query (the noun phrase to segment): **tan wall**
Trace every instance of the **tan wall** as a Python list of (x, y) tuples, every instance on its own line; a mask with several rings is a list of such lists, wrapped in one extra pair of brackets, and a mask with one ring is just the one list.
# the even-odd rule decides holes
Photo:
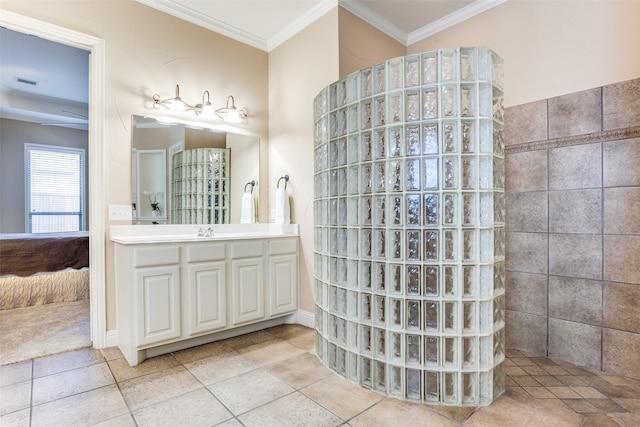
[(322, 88), (338, 79), (338, 12), (336, 8), (272, 51), (269, 56), (269, 111), (271, 111), (269, 126), (270, 160), (269, 169), (269, 196), (273, 202), (276, 184), (279, 177), (287, 174), (291, 177), (287, 187), (290, 197), (292, 222), (298, 223), (300, 227), (300, 310), (314, 312), (313, 297), (313, 191), (314, 187), (313, 116), (313, 101)]
[(389, 36), (344, 9), (339, 8), (339, 74), (341, 79), (351, 73), (375, 64), (383, 62), (388, 59), (406, 55), (406, 47)]
[[(154, 93), (169, 97), (174, 95), (175, 84), (180, 84), (180, 94), (187, 102), (196, 103), (201, 100), (204, 91), (209, 90), (212, 96), (212, 103), (217, 106), (224, 105), (229, 94), (233, 94), (239, 108), (246, 108), (250, 116), (248, 123), (237, 128), (259, 136), (267, 145), (268, 106), (267, 53), (129, 0), (115, 1), (2, 1), (2, 8), (23, 15), (91, 35), (105, 40), (106, 50), (105, 74), (104, 173), (104, 205), (130, 203), (131, 147), (131, 114), (158, 116), (157, 112), (151, 109), (150, 99)], [(107, 330), (116, 329), (115, 312), (113, 244), (107, 241), (106, 261)], [(268, 153), (261, 150), (261, 157), (265, 163), (264, 172), (266, 177)]]
[(486, 46), (492, 49), (505, 60), (505, 106), (512, 106), (640, 77), (640, 3), (635, 1), (509, 1), (477, 16), (408, 47), (408, 54), (446, 47), (469, 46)]

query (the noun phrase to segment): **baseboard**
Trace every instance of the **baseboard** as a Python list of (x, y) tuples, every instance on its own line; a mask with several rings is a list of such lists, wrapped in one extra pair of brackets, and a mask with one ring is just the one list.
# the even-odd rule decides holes
[(315, 318), (314, 313), (306, 311), (300, 310), (299, 309), (296, 313), (295, 319), (295, 323), (297, 323), (310, 328), (314, 328), (315, 326)]
[(113, 347), (117, 346), (118, 342), (117, 330), (106, 331), (106, 348)]

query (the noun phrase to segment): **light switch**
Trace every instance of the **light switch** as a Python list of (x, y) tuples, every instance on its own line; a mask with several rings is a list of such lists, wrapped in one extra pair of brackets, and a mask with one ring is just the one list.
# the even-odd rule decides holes
[(132, 220), (132, 205), (109, 205), (109, 220)]

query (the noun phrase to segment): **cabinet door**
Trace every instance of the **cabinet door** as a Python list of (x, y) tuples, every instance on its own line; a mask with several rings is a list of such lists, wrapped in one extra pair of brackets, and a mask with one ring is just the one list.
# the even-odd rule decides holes
[(180, 266), (174, 266), (162, 266), (136, 269), (136, 294), (138, 303), (133, 306), (138, 308), (137, 321), (138, 346), (145, 346), (149, 344), (164, 342), (174, 340), (181, 336), (180, 322)]
[(297, 309), (297, 257), (294, 253), (287, 255), (281, 255), (271, 256), (269, 260), (269, 290), (270, 294), (269, 305), (271, 317), (282, 314), (289, 313)]
[(264, 262), (262, 257), (258, 258), (249, 258), (232, 260), (232, 319), (233, 325), (235, 325), (262, 320), (265, 316), (264, 291)]
[(188, 282), (187, 303), (189, 320), (188, 321), (188, 334), (193, 335), (210, 332), (223, 328), (227, 325), (226, 304), (226, 294), (225, 261), (188, 264)]

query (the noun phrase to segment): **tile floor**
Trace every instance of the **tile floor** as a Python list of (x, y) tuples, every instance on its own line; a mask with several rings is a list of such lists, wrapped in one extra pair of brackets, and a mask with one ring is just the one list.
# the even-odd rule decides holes
[(611, 375), (579, 368), (566, 363), (512, 351), (508, 351), (506, 393), (489, 406), (481, 408), (437, 407), (409, 403), (386, 397), (348, 382), (325, 367), (314, 354), (313, 330), (297, 325), (283, 325), (262, 331), (153, 358), (131, 369), (117, 348), (98, 350), (88, 348), (30, 360), (0, 367), (0, 426), (7, 426), (247, 426), (500, 426), (518, 427), (523, 426), (640, 426), (640, 380)]

